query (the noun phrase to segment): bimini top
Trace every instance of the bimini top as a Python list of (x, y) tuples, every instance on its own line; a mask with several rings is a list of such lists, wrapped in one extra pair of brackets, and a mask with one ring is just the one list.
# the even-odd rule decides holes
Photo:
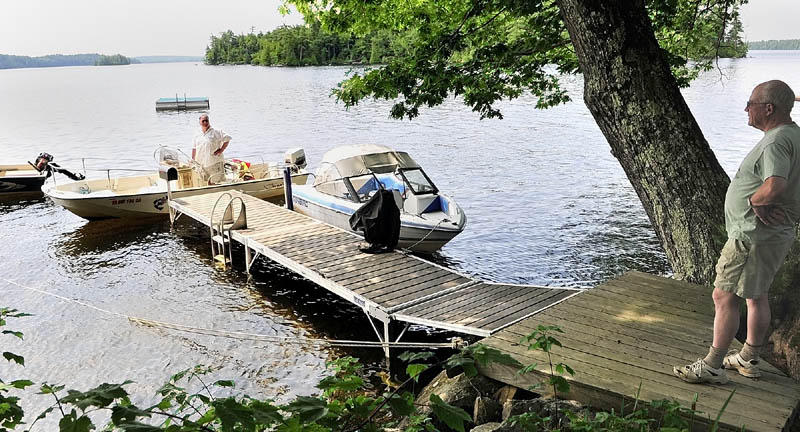
[(366, 174), (370, 172), (379, 173), (392, 173), (398, 168), (421, 168), (406, 152), (396, 151), (386, 146), (371, 144), (359, 144), (338, 147), (326, 153), (321, 160), (314, 184), (316, 185), (341, 178)]

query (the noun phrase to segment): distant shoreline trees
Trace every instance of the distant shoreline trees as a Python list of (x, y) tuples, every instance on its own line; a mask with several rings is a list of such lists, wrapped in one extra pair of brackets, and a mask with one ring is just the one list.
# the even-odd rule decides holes
[(748, 45), (749, 49), (756, 50), (800, 50), (800, 39), (793, 39), (789, 40), (769, 40), (749, 42)]
[(266, 33), (235, 34), (229, 30), (217, 36), (211, 36), (211, 41), (206, 50), (205, 62), (210, 65), (231, 64), (248, 64), (270, 66), (301, 66), (363, 64), (375, 64), (384, 63), (392, 58), (404, 55), (411, 45), (409, 41), (415, 37), (414, 33), (395, 34), (385, 31), (374, 32), (362, 37), (345, 36), (323, 32), (318, 26), (283, 26)]
[(97, 66), (122, 65), (128, 65), (132, 63), (131, 59), (127, 57), (120, 54), (114, 55), (101, 55), (95, 60), (94, 65)]

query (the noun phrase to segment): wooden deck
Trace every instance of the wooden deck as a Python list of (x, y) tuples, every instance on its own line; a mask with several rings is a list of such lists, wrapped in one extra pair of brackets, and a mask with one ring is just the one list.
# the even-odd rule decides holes
[(577, 374), (570, 378), (571, 390), (569, 397), (591, 406), (619, 411), (624, 402), (628, 413), (641, 384), (640, 399), (647, 401), (665, 399), (677, 400), (689, 408), (697, 393), (696, 409), (707, 413), (698, 420), (713, 421), (732, 391), (736, 391), (721, 418), (722, 428), (733, 430), (772, 431), (788, 430), (794, 419), (800, 398), (800, 385), (773, 367), (762, 362), (766, 373), (758, 381), (742, 377), (735, 371), (727, 371), (732, 381), (725, 385), (695, 385), (686, 383), (673, 376), (671, 367), (690, 363), (705, 355), (711, 342), (714, 311), (709, 288), (637, 272), (631, 272), (569, 299), (502, 330), (481, 342), (511, 354), (524, 364), (538, 363), (537, 372), (522, 376), (510, 367), (493, 365), (481, 371), (490, 377), (525, 389), (547, 378), (549, 367), (546, 355), (540, 351), (528, 351), (519, 343), (522, 337), (530, 333), (539, 325), (558, 325), (565, 333), (554, 335), (564, 346), (553, 348), (553, 360), (570, 365)]
[[(364, 254), (358, 248), (359, 236), (267, 202), (239, 193), (231, 193), (245, 202), (248, 228), (231, 231), (232, 239), (244, 245), (248, 254), (252, 250), (286, 267), (362, 308), (367, 315), (383, 322), (387, 327), (382, 338), (388, 341), (388, 322), (392, 321), (419, 324), (481, 336), (487, 336), (581, 292), (577, 289), (501, 284), (484, 282), (442, 267), (418, 257), (397, 251), (383, 254)], [(221, 193), (215, 193), (171, 200), (170, 207), (208, 226), (212, 223), (212, 210)], [(214, 211), (214, 221), (220, 220), (223, 210), (222, 205)]]

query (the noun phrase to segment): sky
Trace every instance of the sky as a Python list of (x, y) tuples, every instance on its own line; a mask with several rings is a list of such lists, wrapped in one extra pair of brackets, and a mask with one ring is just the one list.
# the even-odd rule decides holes
[[(278, 12), (279, 0), (73, 0), (0, 0), (0, 14), (3, 24), (0, 28), (0, 54), (36, 56), (51, 54), (76, 54), (81, 53), (122, 54), (128, 56), (163, 55), (187, 55), (202, 56), (211, 35), (216, 35), (229, 29), (237, 33), (269, 31), (283, 24), (294, 25), (302, 23), (302, 17), (296, 12), (284, 17)], [(741, 10), (746, 39), (750, 41), (770, 39), (800, 39), (800, 27), (795, 22), (800, 15), (800, 0), (751, 0)]]

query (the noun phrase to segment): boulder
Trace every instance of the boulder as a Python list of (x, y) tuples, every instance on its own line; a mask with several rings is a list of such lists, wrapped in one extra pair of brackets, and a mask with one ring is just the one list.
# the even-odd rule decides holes
[(557, 424), (561, 424), (566, 418), (565, 412), (569, 411), (575, 414), (580, 414), (583, 409), (582, 405), (576, 401), (568, 400), (560, 400), (549, 398), (538, 398), (529, 400), (513, 400), (508, 402), (503, 405), (502, 417), (504, 426), (510, 417), (530, 412), (538, 413), (542, 417), (549, 417), (553, 418), (558, 414)]
[(430, 415), (432, 410), (429, 408), (431, 394), (436, 394), (445, 402), (449, 404), (463, 409), (468, 413), (473, 412), (473, 407), (476, 397), (492, 394), (498, 389), (499, 385), (494, 381), (481, 375), (471, 378), (469, 378), (463, 373), (452, 378), (448, 378), (444, 370), (432, 380), (421, 392), (416, 400), (421, 414)]
[(497, 430), (501, 428), (501, 423), (494, 422), (490, 422), (490, 423), (481, 424), (471, 429), (471, 432), (494, 432), (499, 431)]

